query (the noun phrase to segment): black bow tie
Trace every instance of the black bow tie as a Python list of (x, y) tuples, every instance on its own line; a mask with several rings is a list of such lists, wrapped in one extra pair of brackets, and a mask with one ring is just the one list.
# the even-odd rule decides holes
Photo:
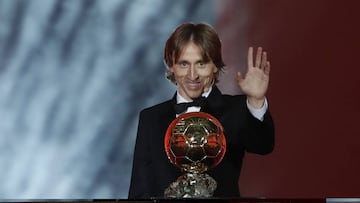
[(186, 111), (188, 107), (201, 107), (201, 108), (205, 107), (206, 103), (206, 98), (204, 97), (200, 97), (195, 99), (191, 102), (181, 103), (175, 104), (174, 108), (176, 113), (176, 114), (180, 114)]

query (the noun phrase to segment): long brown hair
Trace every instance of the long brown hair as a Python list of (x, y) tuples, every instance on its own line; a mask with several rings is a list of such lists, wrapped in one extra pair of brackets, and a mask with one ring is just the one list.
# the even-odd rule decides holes
[(219, 82), (218, 81), (219, 72), (224, 70), (225, 65), (222, 58), (221, 46), (221, 42), (216, 32), (210, 25), (202, 23), (197, 24), (191, 23), (184, 23), (177, 27), (168, 39), (165, 45), (164, 56), (164, 61), (167, 67), (166, 76), (169, 80), (175, 83), (174, 74), (168, 69), (176, 63), (185, 46), (191, 41), (199, 47), (202, 53), (203, 60), (206, 62), (212, 61), (219, 70), (215, 74), (215, 82)]

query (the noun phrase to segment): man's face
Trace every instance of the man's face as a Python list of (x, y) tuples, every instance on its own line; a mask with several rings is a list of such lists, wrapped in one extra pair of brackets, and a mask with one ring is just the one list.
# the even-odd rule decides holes
[(214, 77), (214, 75), (218, 70), (212, 61), (208, 62), (205, 62), (200, 51), (199, 47), (192, 42), (189, 42), (184, 48), (177, 61), (170, 69), (174, 74), (176, 83), (178, 87), (178, 91), (181, 96), (188, 100), (192, 100), (198, 97), (200, 97), (203, 92), (208, 90), (212, 84)]

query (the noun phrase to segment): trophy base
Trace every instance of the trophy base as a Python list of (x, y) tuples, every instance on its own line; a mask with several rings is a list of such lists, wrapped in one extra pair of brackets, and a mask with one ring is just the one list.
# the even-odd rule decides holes
[(202, 174), (186, 173), (178, 178), (175, 182), (171, 183), (169, 187), (165, 189), (164, 195), (165, 197), (170, 198), (205, 198), (212, 197), (214, 192), (217, 188), (217, 184), (215, 180), (210, 176), (209, 175), (204, 173)]

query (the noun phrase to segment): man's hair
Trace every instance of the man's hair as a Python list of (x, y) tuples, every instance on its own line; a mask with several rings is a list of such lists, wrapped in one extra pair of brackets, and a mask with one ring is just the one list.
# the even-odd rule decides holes
[(214, 82), (218, 82), (219, 72), (224, 70), (225, 65), (222, 58), (221, 47), (221, 42), (216, 32), (210, 25), (202, 23), (197, 24), (189, 23), (184, 23), (177, 27), (171, 35), (167, 41), (165, 45), (164, 56), (164, 61), (167, 67), (166, 76), (171, 82), (175, 83), (174, 73), (169, 70), (169, 68), (176, 64), (185, 46), (190, 42), (192, 42), (199, 47), (204, 61), (208, 62), (212, 61), (219, 70), (215, 73)]

